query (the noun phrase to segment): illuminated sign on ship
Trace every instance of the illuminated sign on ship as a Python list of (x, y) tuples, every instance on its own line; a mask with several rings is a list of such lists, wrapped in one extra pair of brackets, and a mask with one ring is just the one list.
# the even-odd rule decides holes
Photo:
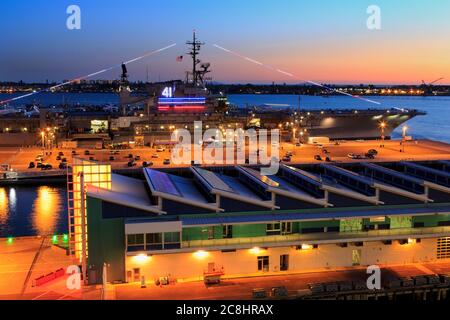
[(158, 111), (166, 111), (173, 110), (177, 111), (192, 110), (202, 110), (205, 108), (206, 98), (204, 97), (172, 97), (168, 98), (159, 98), (158, 103)]

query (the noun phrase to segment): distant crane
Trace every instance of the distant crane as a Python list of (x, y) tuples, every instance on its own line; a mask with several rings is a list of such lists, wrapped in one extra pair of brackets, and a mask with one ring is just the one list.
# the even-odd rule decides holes
[(433, 95), (433, 84), (434, 84), (444, 79), (443, 77), (440, 78), (435, 80), (427, 84), (423, 79), (421, 87), (423, 88), (423, 94), (424, 96), (428, 96)]

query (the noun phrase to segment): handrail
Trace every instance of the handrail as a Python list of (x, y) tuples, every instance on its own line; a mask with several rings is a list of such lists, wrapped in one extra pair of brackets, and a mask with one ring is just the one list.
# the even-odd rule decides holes
[(427, 228), (407, 228), (384, 230), (358, 231), (356, 232), (335, 232), (325, 233), (303, 234), (297, 234), (270, 236), (233, 238), (225, 239), (198, 240), (184, 241), (182, 243), (182, 248), (205, 247), (240, 245), (247, 245), (256, 244), (260, 245), (277, 243), (303, 241), (309, 242), (314, 241), (339, 240), (349, 239), (382, 237), (399, 236), (406, 237), (426, 235), (437, 234), (450, 233), (450, 227), (431, 227)]

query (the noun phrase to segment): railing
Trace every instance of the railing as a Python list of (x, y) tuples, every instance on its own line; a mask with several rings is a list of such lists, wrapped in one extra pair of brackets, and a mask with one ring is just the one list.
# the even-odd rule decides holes
[(270, 236), (221, 239), (204, 240), (182, 241), (182, 249), (193, 248), (220, 247), (235, 246), (260, 246), (277, 244), (298, 242), (298, 244), (315, 242), (342, 242), (346, 240), (351, 241), (356, 239), (362, 241), (366, 239), (380, 238), (380, 240), (395, 237), (403, 238), (431, 236), (433, 235), (442, 236), (448, 234), (450, 237), (450, 227), (432, 227), (428, 228), (407, 228), (384, 230), (361, 231), (355, 232), (335, 232), (325, 233), (303, 234), (297, 234)]

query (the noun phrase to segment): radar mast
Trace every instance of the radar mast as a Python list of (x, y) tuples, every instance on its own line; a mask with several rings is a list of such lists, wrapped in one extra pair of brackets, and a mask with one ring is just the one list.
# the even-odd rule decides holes
[[(192, 58), (193, 63), (191, 75), (192, 79), (191, 78), (192, 83), (196, 86), (204, 86), (204, 81), (206, 80), (205, 75), (210, 72), (209, 68), (211, 63), (201, 63), (201, 61), (198, 57), (201, 47), (206, 43), (197, 41), (195, 29), (193, 32), (193, 37), (192, 41), (187, 41), (186, 44), (191, 47), (188, 53)], [(198, 65), (201, 68), (198, 71)], [(188, 79), (189, 82), (189, 76)]]

